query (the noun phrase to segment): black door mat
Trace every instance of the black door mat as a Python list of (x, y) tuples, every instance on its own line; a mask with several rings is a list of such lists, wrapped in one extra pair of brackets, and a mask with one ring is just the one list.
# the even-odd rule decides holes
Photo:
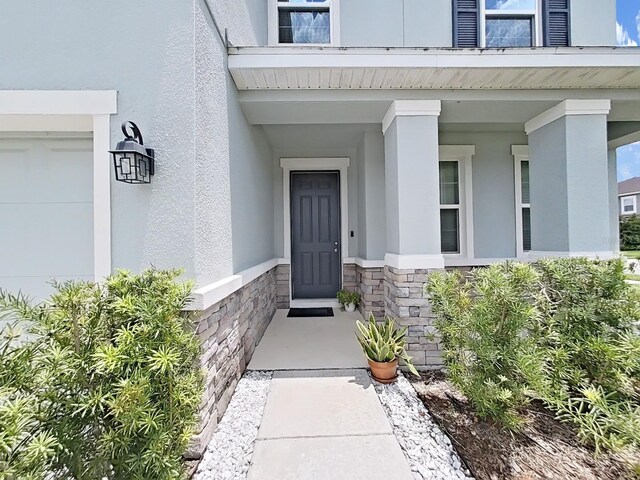
[(288, 313), (287, 317), (334, 317), (333, 309), (330, 307), (325, 307), (323, 308), (291, 308)]

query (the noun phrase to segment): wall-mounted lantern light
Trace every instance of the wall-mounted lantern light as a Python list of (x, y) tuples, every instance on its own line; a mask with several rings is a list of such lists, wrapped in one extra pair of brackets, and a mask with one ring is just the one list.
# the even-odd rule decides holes
[[(119, 142), (114, 150), (109, 152), (113, 157), (116, 179), (118, 181), (134, 184), (147, 184), (151, 182), (151, 176), (154, 175), (154, 150), (149, 148), (144, 147), (143, 140), (140, 130), (135, 123), (129, 121), (122, 123), (122, 131), (126, 138)], [(127, 131), (127, 127), (131, 130), (131, 134)]]

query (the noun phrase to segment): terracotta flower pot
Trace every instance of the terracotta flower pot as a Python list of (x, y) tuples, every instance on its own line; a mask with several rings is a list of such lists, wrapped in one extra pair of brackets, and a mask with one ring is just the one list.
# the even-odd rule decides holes
[(398, 359), (393, 360), (395, 361), (389, 362), (376, 362), (368, 360), (372, 375), (375, 380), (381, 383), (393, 383), (397, 378)]

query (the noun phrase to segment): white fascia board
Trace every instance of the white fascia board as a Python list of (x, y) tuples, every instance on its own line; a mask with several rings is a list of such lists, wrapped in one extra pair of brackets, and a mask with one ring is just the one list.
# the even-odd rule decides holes
[(439, 116), (441, 112), (441, 100), (394, 100), (384, 116), (382, 123), (382, 132), (385, 133), (395, 118), (399, 116)]
[(578, 115), (608, 115), (611, 109), (611, 100), (607, 99), (568, 99), (551, 108), (529, 121), (525, 123), (525, 131), (527, 135), (565, 116)]
[(97, 91), (83, 90), (79, 91), (31, 90), (0, 90), (0, 115), (92, 115), (113, 114), (117, 113), (117, 92), (109, 90)]
[(434, 49), (398, 49), (307, 47), (259, 47), (239, 48), (229, 48), (229, 69), (264, 68), (384, 68), (525, 68), (572, 67), (638, 67), (640, 63), (640, 49), (591, 48), (537, 49), (484, 49), (462, 50)]

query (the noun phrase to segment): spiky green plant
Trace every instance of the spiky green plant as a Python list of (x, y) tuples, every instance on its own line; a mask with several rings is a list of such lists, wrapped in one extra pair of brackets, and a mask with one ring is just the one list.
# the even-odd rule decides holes
[(104, 284), (69, 282), (55, 285), (56, 291), (49, 301), (33, 306), (23, 298), (0, 291), (0, 311), (27, 324), (30, 338), (21, 343), (11, 342), (0, 350), (0, 421), (13, 427), (8, 429), (11, 439), (0, 434), (0, 465), (13, 473), (5, 479), (40, 478), (43, 470), (57, 479), (178, 479), (184, 476), (181, 458), (196, 424), (202, 389), (202, 376), (199, 365), (200, 347), (189, 320), (181, 314), (189, 298), (192, 285), (175, 281), (180, 272), (150, 269), (137, 276), (127, 272), (119, 272), (108, 278)]
[(357, 326), (360, 336), (356, 335), (366, 357), (371, 361), (384, 363), (391, 362), (400, 358), (414, 375), (419, 375), (413, 364), (412, 359), (406, 352), (406, 341), (407, 327), (396, 328), (394, 319), (387, 316), (384, 322), (378, 323), (372, 312), (366, 325), (357, 320)]

